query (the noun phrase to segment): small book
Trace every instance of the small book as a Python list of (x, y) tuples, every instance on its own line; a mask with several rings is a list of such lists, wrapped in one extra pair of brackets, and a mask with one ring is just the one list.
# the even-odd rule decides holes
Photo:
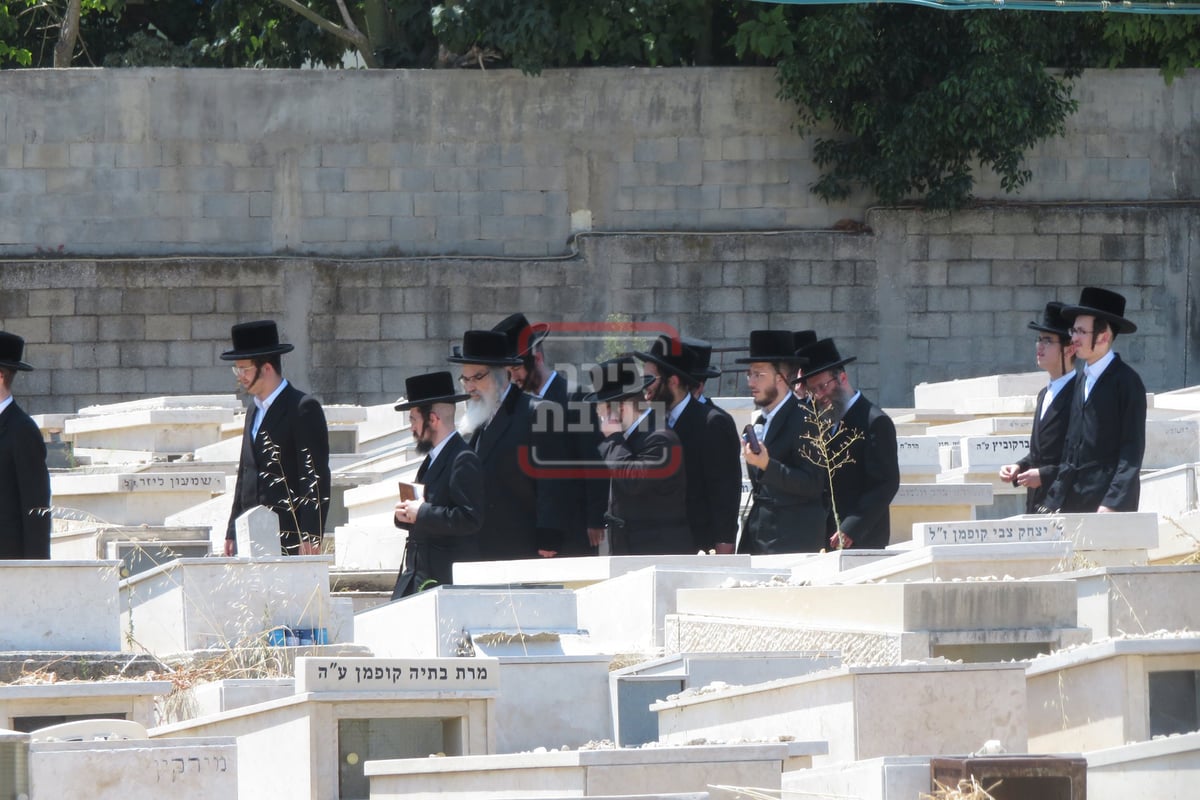
[(418, 483), (410, 483), (402, 481), (398, 483), (400, 500), (405, 501), (419, 499), (423, 499), (423, 485)]

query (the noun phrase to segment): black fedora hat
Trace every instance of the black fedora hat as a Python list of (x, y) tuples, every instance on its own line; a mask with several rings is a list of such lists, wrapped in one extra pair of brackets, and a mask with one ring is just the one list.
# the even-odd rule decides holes
[(793, 333), (793, 342), (797, 355), (802, 350), (818, 341), (818, 336), (814, 330), (804, 330), (802, 331), (797, 331)]
[(447, 358), (447, 362), (463, 364), (478, 364), (488, 366), (514, 366), (522, 364), (520, 358), (509, 354), (508, 339), (505, 334), (497, 331), (471, 330), (464, 333), (461, 350)]
[(230, 361), (245, 359), (264, 358), (293, 351), (295, 346), (285, 343), (280, 343), (276, 324), (272, 319), (234, 324), (231, 329), (232, 349), (221, 354), (220, 359)]
[(509, 345), (509, 354), (520, 357), (529, 353), (549, 335), (550, 327), (547, 323), (531, 324), (522, 312), (518, 312), (506, 318), (492, 328), (493, 331), (503, 333), (507, 338)]
[(1137, 330), (1136, 324), (1124, 317), (1126, 301), (1121, 294), (1098, 287), (1085, 287), (1081, 292), (1078, 304), (1064, 306), (1061, 312), (1063, 317), (1073, 323), (1076, 316), (1089, 315), (1103, 319), (1115, 328), (1118, 333), (1131, 333)]
[[(856, 360), (854, 356), (842, 358), (832, 338), (827, 338), (818, 341), (805, 348), (802, 352), (808, 363), (804, 368), (804, 373), (806, 377), (839, 367)], [(796, 383), (805, 378), (802, 378), (792, 382)]]
[(704, 381), (718, 378), (723, 374), (720, 369), (711, 365), (711, 358), (713, 347), (711, 343), (705, 340), (689, 337), (680, 337), (684, 346), (692, 350), (694, 359), (691, 377), (697, 381)]
[(406, 395), (394, 407), (396, 411), (404, 411), (418, 406), (431, 405), (435, 403), (455, 403), (468, 399), (470, 395), (456, 392), (452, 375), (447, 371), (440, 371), (406, 378)]
[(802, 365), (806, 361), (805, 357), (797, 355), (793, 332), (784, 330), (755, 330), (750, 333), (749, 356), (735, 359), (736, 363), (745, 364), (760, 362), (786, 362), (798, 365)]
[(692, 374), (697, 365), (697, 352), (680, 337), (661, 335), (653, 343), (649, 352), (635, 351), (633, 354), (637, 359), (655, 364), (669, 375), (673, 374), (689, 382), (695, 380)]
[(30, 371), (34, 369), (31, 365), (23, 361), (24, 339), (16, 334), (0, 331), (0, 367), (20, 371)]
[(1064, 318), (1062, 312), (1064, 304), (1057, 301), (1050, 301), (1045, 306), (1041, 323), (1035, 320), (1028, 323), (1028, 328), (1037, 331), (1054, 334), (1063, 339), (1069, 339), (1070, 335), (1069, 330), (1071, 326), (1070, 321)]
[(653, 379), (643, 375), (632, 357), (620, 357), (594, 365), (591, 370), (593, 391), (582, 398), (587, 403), (614, 402), (640, 396)]

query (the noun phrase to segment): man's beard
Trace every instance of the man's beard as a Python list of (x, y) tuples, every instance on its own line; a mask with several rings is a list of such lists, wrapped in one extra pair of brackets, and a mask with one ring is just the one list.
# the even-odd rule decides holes
[(768, 388), (763, 390), (762, 399), (754, 398), (755, 405), (759, 408), (770, 408), (776, 403), (779, 397), (778, 385), (773, 384)]
[(415, 448), (418, 453), (423, 455), (429, 453), (433, 448), (433, 443), (430, 439), (424, 438), (418, 438), (415, 443)]
[(819, 413), (826, 416), (835, 421), (840, 421), (848, 410), (851, 395), (844, 386), (839, 383), (830, 393), (827, 398), (827, 404), (823, 404), (819, 409)]
[(480, 428), (488, 423), (498, 409), (500, 404), (501, 391), (498, 387), (495, 391), (488, 393), (482, 391), (479, 398), (472, 397), (465, 401), (465, 412), (459, 426), (459, 431), (465, 438), (471, 436)]

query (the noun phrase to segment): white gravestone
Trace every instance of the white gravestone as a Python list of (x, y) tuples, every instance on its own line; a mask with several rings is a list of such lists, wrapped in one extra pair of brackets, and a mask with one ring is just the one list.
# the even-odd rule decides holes
[(1004, 465), (1014, 463), (1028, 454), (1030, 445), (1030, 436), (966, 436), (960, 441), (961, 455), (961, 465), (969, 472), (994, 472)]
[(932, 482), (942, 467), (937, 437), (931, 436), (902, 436), (897, 438), (897, 455), (902, 482)]
[(1172, 419), (1174, 420), (1146, 420), (1145, 446), (1142, 469), (1164, 469), (1182, 464), (1187, 464), (1200, 461), (1200, 421), (1192, 420)]
[(29, 752), (30, 800), (49, 800), (53, 798), (88, 798), (92, 800), (158, 800), (167, 796), (173, 800), (227, 800), (238, 795), (238, 747), (232, 737), (201, 739), (150, 740), (125, 739), (31, 743)]
[(278, 516), (272, 510), (262, 506), (255, 506), (239, 516), (235, 522), (238, 557), (249, 558), (278, 557), (282, 555), (282, 546), (280, 541)]
[(225, 473), (217, 472), (172, 472), (141, 472), (86, 474), (64, 473), (51, 475), (52, 502), (55, 507), (78, 509), (108, 523), (126, 525), (163, 525), (167, 516), (199, 503), (226, 490)]
[(426, 692), (434, 691), (491, 690), (499, 689), (499, 660), (488, 658), (450, 658), (404, 659), (338, 657), (333, 658), (301, 657), (296, 659), (296, 693), (315, 692), (354, 692), (377, 691)]

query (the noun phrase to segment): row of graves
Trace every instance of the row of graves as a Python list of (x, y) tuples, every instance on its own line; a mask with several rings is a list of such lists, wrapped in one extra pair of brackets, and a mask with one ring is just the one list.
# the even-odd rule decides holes
[[(739, 555), (565, 558), (457, 564), (454, 582), (393, 603), (389, 597), (403, 554), (404, 534), (391, 523), (398, 481), (412, 481), (419, 463), (403, 415), (382, 407), (328, 407), (334, 480), (326, 555), (280, 558), (275, 515), (258, 508), (237, 521), (239, 558), (221, 557), (245, 410), (233, 395), (161, 398), (38, 417), (54, 460), (52, 561), (0, 563), (7, 608), (0, 626), (0, 798), (393, 798), (795, 798), (1060, 800), (1192, 797), (1200, 771), (1200, 521), (1195, 472), (1200, 460), (1200, 389), (1150, 396), (1141, 512), (1116, 515), (1022, 516), (1024, 492), (997, 480), (997, 469), (1026, 453), (1035, 396), (1045, 377), (1037, 372), (918, 386), (913, 409), (894, 409), (903, 482), (892, 508), (892, 545), (885, 549), (754, 557)], [(748, 398), (717, 399), (745, 424), (753, 413)]]

